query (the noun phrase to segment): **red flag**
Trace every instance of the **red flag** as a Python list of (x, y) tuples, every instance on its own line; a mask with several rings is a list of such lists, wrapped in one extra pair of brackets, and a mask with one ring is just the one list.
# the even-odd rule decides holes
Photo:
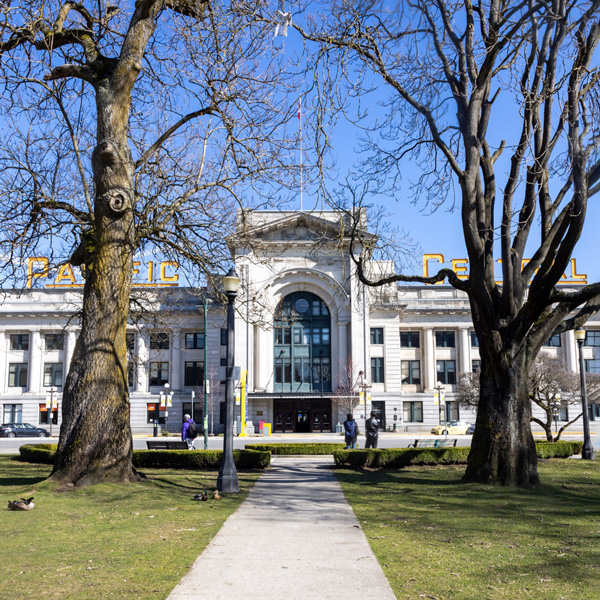
[(299, 98), (298, 105), (298, 119), (301, 119), (301, 98)]

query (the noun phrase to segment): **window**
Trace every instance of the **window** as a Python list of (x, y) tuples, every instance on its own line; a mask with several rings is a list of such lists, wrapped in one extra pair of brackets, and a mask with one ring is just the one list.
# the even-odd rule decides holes
[(44, 387), (57, 387), (62, 386), (63, 374), (63, 363), (44, 363)]
[(446, 401), (445, 404), (445, 414), (446, 422), (457, 421), (459, 420), (459, 409), (458, 402), (454, 401)]
[(128, 385), (129, 389), (134, 387), (135, 365), (134, 361), (130, 360), (129, 359), (127, 366), (127, 377)]
[(47, 351), (59, 351), (64, 349), (64, 336), (62, 333), (56, 334), (51, 334), (49, 333), (44, 335), (45, 349)]
[(470, 333), (471, 347), (479, 347), (479, 341), (477, 335), (475, 331), (471, 331)]
[(420, 374), (420, 361), (416, 360), (402, 360), (401, 363), (401, 370), (402, 384), (407, 384), (418, 385), (421, 383)]
[(407, 347), (416, 348), (420, 347), (420, 339), (418, 331), (408, 331), (406, 332), (401, 332), (400, 335), (401, 347)]
[(202, 387), (204, 382), (204, 362), (191, 362), (185, 361), (185, 369), (184, 386), (198, 386)]
[(166, 333), (153, 332), (150, 336), (150, 348), (154, 350), (162, 350), (169, 349), (169, 335)]
[(600, 359), (587, 359), (584, 361), (585, 365), (585, 371), (589, 373), (600, 373)]
[(596, 347), (600, 346), (600, 330), (587, 330), (584, 343), (585, 346), (592, 346)]
[(403, 418), (405, 422), (423, 422), (423, 413), (422, 402), (416, 401), (414, 402), (403, 402)]
[(9, 363), (9, 374), (8, 387), (19, 387), (26, 388), (28, 380), (28, 363)]
[(22, 404), (5, 404), (3, 410), (3, 423), (22, 423)]
[(150, 362), (150, 373), (149, 382), (150, 386), (162, 386), (169, 381), (169, 362), (165, 361), (159, 362)]
[(456, 375), (455, 360), (436, 360), (437, 377), (437, 381), (443, 384), (456, 384)]
[(455, 331), (436, 331), (435, 334), (436, 343), (436, 347), (440, 348), (443, 347), (448, 347), (455, 348)]
[(560, 347), (561, 345), (561, 339), (560, 334), (557, 334), (552, 336), (546, 341), (545, 346), (554, 347)]
[(29, 348), (29, 334), (10, 334), (10, 350), (18, 350), (27, 351)]
[(197, 424), (201, 424), (203, 420), (203, 402), (194, 402), (192, 412), (192, 406), (191, 402), (183, 402), (182, 405), (182, 415), (188, 414), (192, 417)]
[(130, 332), (126, 333), (126, 348), (131, 351), (133, 351), (135, 347), (136, 334), (133, 332)]
[(51, 411), (48, 407), (47, 409), (45, 402), (39, 405), (39, 409), (38, 420), (39, 424), (49, 425), (49, 418), (50, 412), (52, 415), (52, 424), (58, 424), (58, 407)]
[(227, 329), (225, 328), (223, 328), (219, 331), (221, 331), (220, 336), (220, 344), (223, 346), (227, 345)]
[(371, 358), (371, 379), (372, 383), (384, 383), (384, 359), (380, 357)]
[(380, 345), (384, 343), (384, 332), (383, 328), (370, 328), (370, 343), (373, 345)]
[(204, 333), (185, 333), (185, 349), (203, 349), (205, 344), (205, 337)]
[(474, 359), (470, 362), (472, 362), (472, 372), (475, 373), (479, 371), (481, 364), (481, 360), (477, 359)]

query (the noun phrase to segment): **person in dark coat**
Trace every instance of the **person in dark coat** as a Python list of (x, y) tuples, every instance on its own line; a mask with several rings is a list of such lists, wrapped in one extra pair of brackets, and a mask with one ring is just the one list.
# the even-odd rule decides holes
[(352, 414), (348, 414), (347, 419), (344, 423), (345, 441), (346, 445), (346, 449), (357, 449), (357, 439), (359, 432), (358, 425), (354, 419)]
[(365, 433), (366, 439), (365, 448), (377, 448), (378, 442), (378, 435), (380, 424), (374, 412), (370, 412), (370, 418), (366, 420), (365, 429)]

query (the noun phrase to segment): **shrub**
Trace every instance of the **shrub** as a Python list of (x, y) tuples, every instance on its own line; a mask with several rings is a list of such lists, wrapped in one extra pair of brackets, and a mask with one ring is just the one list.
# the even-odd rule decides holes
[(32, 444), (24, 445), (19, 448), (20, 456), (20, 460), (27, 462), (42, 464), (53, 464), (55, 455), (57, 448), (57, 444), (51, 444)]
[[(338, 450), (333, 454), (336, 467), (369, 468), (401, 468), (413, 465), (466, 464), (470, 450), (469, 446), (455, 448), (417, 448), (395, 449), (349, 450)], [(567, 458), (575, 454), (580, 454), (582, 449), (582, 442), (574, 442), (567, 441), (554, 443), (541, 442), (536, 444), (538, 458)]]
[(325, 455), (332, 454), (337, 450), (345, 449), (345, 444), (341, 443), (275, 443), (271, 444), (247, 444), (245, 449), (250, 450), (269, 451), (274, 455)]
[[(133, 463), (136, 468), (163, 468), (186, 469), (201, 469), (206, 470), (219, 469), (222, 461), (223, 452), (219, 450), (134, 450), (133, 455)], [(267, 452), (262, 452), (250, 450), (233, 450), (235, 466), (240, 469), (263, 469), (269, 466), (271, 454)]]
[[(133, 450), (133, 463), (136, 468), (163, 468), (186, 469), (204, 469), (208, 470), (219, 469), (222, 461), (222, 450), (185, 450), (181, 451), (171, 450)], [(57, 444), (31, 444), (20, 447), (20, 459), (27, 462), (53, 465)], [(271, 454), (267, 451), (241, 450), (233, 450), (235, 466), (240, 469), (263, 469), (269, 466)]]

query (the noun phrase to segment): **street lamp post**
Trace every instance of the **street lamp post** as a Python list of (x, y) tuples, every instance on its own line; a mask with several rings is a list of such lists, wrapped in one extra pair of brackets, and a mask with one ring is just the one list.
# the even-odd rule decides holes
[(226, 411), (223, 456), (217, 480), (217, 490), (224, 492), (239, 492), (238, 478), (233, 456), (233, 428), (234, 396), (234, 381), (233, 377), (234, 367), (235, 313), (234, 305), (240, 284), (240, 279), (232, 268), (223, 279), (223, 287), (228, 300), (227, 309), (227, 350), (226, 383), (225, 391)]
[(168, 409), (172, 404), (172, 392), (170, 392), (170, 385), (168, 382), (164, 384), (165, 392), (164, 400), (165, 408), (165, 431), (168, 435)]
[(584, 439), (582, 451), (582, 459), (591, 460), (595, 460), (595, 453), (592, 444), (590, 435), (589, 420), (587, 401), (587, 394), (585, 372), (585, 365), (583, 355), (583, 346), (585, 338), (585, 330), (581, 329), (577, 329), (574, 333), (579, 349), (580, 374), (581, 386), (581, 393), (583, 417)]
[[(438, 400), (439, 405), (438, 410), (439, 425), (443, 424), (442, 423), (441, 414), (442, 408), (444, 404), (444, 395), (445, 389), (444, 385), (438, 380), (436, 388)], [(446, 419), (444, 417), (444, 424), (446, 423)]]

